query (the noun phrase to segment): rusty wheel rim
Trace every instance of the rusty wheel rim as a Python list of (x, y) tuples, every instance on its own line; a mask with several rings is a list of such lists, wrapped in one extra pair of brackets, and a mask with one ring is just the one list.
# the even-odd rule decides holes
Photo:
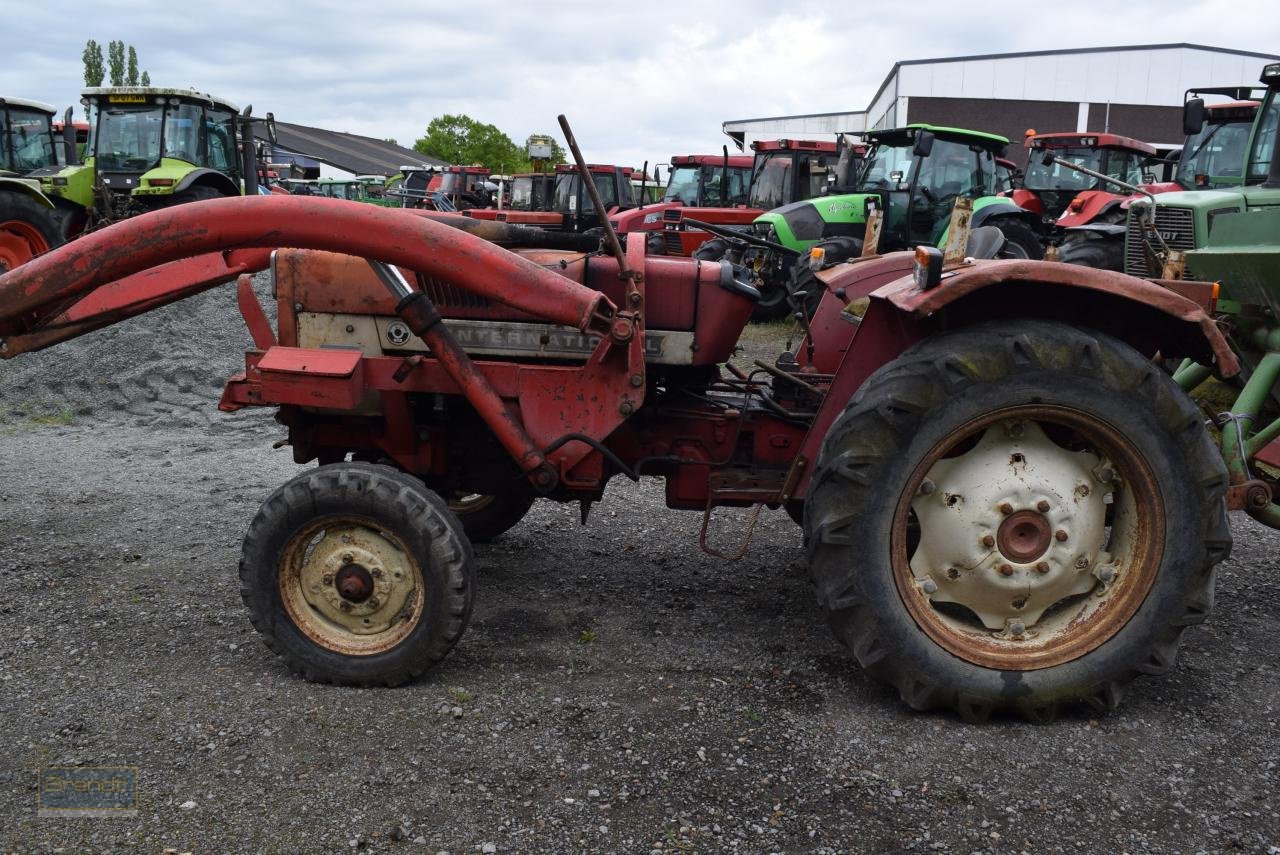
[(424, 575), (419, 564), (401, 538), (370, 519), (344, 516), (319, 520), (298, 531), (282, 549), (278, 578), (281, 601), (291, 621), (305, 636), (326, 649), (346, 655), (367, 656), (391, 650), (411, 634), (423, 618), (425, 597)]
[(965, 661), (1000, 670), (1030, 671), (1065, 663), (1085, 655), (1115, 636), (1135, 614), (1155, 582), (1163, 553), (1164, 517), (1153, 473), (1137, 448), (1108, 423), (1078, 410), (1052, 404), (1006, 408), (968, 422), (934, 446), (913, 472), (896, 507), (890, 545), (895, 586), (912, 619), (936, 644)]
[(459, 517), (482, 510), (492, 504), (497, 496), (490, 494), (466, 494), (458, 493), (448, 503), (449, 509)]
[(38, 229), (23, 221), (12, 220), (0, 222), (0, 272), (11, 270), (28, 261), (36, 255), (47, 252), (50, 246)]

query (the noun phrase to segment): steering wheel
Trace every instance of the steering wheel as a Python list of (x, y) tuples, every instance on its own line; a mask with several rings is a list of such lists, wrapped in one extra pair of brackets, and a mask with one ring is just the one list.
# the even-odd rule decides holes
[(801, 255), (798, 251), (774, 242), (749, 234), (687, 217), (684, 222), (699, 229), (709, 232), (731, 243), (762, 248), (789, 255), (796, 256)]

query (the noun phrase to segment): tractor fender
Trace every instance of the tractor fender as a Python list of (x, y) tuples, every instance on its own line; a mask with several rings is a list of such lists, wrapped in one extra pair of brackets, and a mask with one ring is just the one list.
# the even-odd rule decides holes
[(39, 189), (38, 182), (24, 179), (4, 177), (0, 179), (0, 190), (22, 193), (51, 209), (55, 207), (53, 202)]
[[(863, 319), (844, 321), (842, 337), (827, 329), (828, 341), (814, 344), (836, 349), (825, 358), (837, 364), (834, 368), (815, 357), (815, 369), (834, 373), (831, 386), (805, 438), (788, 481), (787, 497), (807, 494), (812, 465), (831, 426), (868, 377), (916, 343), (936, 333), (1000, 318), (1040, 318), (1098, 330), (1132, 345), (1144, 355), (1188, 356), (1203, 365), (1214, 365), (1219, 375), (1230, 378), (1240, 371), (1239, 361), (1211, 316), (1215, 289), (1211, 283), (1141, 279), (1121, 273), (1061, 263), (1018, 259), (977, 261), (945, 275), (939, 285), (922, 291), (908, 274), (872, 291)], [(860, 265), (868, 276), (882, 275), (905, 261), (903, 253), (884, 256), (879, 263)], [(814, 332), (837, 323), (832, 312), (822, 317), (834, 295), (829, 294), (813, 319)], [(857, 276), (847, 275), (840, 282), (847, 296), (857, 291)]]
[(1043, 202), (1038, 194), (1024, 188), (1016, 188), (1011, 193), (1005, 194), (1001, 194), (1003, 198), (1010, 198), (1015, 205), (1025, 210), (1033, 212), (1037, 215), (1042, 216), (1044, 212)]
[(238, 196), (242, 195), (240, 186), (224, 174), (216, 170), (205, 168), (197, 168), (184, 176), (174, 187), (174, 193), (183, 191), (197, 185), (212, 187), (227, 196)]
[(970, 224), (971, 228), (976, 228), (986, 223), (993, 218), (1009, 216), (1024, 220), (1035, 229), (1039, 226), (1039, 218), (1033, 213), (1017, 205), (1005, 198), (996, 197), (989, 200), (980, 200), (976, 203)]
[(1215, 364), (1220, 375), (1228, 378), (1239, 372), (1239, 361), (1209, 312), (1215, 303), (1214, 284), (1189, 281), (1146, 280), (1117, 272), (1055, 262), (1019, 260), (978, 261), (953, 273), (932, 289), (922, 291), (909, 276), (874, 291), (871, 299), (885, 301), (917, 321), (950, 326), (965, 325), (997, 317), (1041, 317), (1094, 328), (1134, 345), (1139, 351), (1153, 356), (1156, 350), (1171, 355), (1192, 357), (1203, 364)]
[(1103, 190), (1089, 190), (1078, 193), (1057, 221), (1057, 226), (1068, 228), (1087, 225), (1123, 203), (1126, 197)]

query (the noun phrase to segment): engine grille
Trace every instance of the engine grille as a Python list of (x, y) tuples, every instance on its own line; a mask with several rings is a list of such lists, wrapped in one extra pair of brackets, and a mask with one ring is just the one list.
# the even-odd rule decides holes
[(682, 218), (682, 210), (679, 208), (668, 208), (662, 212), (664, 222), (669, 223), (679, 223)]
[(448, 282), (419, 274), (417, 278), (421, 289), (434, 304), (441, 307), (470, 308), (484, 308), (490, 306), (490, 301), (486, 298)]
[[(1156, 205), (1154, 209), (1155, 215), (1155, 228), (1171, 249), (1183, 251), (1196, 249), (1194, 214), (1193, 209)], [(1136, 216), (1130, 216), (1128, 220), (1125, 251), (1125, 272), (1131, 275), (1143, 277), (1159, 277), (1162, 271), (1154, 266), (1148, 256), (1143, 238), (1143, 229)], [(1194, 277), (1185, 275), (1189, 279)]]
[(679, 231), (672, 229), (665, 229), (663, 233), (664, 250), (666, 255), (675, 256), (679, 256), (683, 254), (683, 245), (681, 240)]

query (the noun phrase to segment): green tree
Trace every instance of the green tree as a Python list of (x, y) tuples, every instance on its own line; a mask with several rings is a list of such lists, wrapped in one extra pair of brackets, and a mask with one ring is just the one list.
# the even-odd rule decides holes
[(139, 85), (139, 73), (136, 49), (131, 45), (127, 48), (127, 68), (126, 81), (128, 85), (133, 86)]
[(123, 86), (126, 72), (125, 61), (125, 44), (121, 41), (113, 40), (108, 43), (108, 74), (112, 86)]
[(105, 73), (102, 48), (95, 40), (89, 39), (86, 44), (82, 56), (84, 70), (83, 79), (86, 87), (96, 87), (101, 86)]
[(465, 115), (444, 115), (434, 119), (428, 124), (425, 135), (414, 143), (415, 150), (451, 164), (463, 165), (480, 164), (496, 172), (509, 173), (528, 169), (528, 158), (524, 151), (508, 136), (494, 125), (480, 122)]
[(141, 74), (140, 82), (141, 86), (146, 87), (151, 86), (151, 80), (148, 72), (144, 70)]

